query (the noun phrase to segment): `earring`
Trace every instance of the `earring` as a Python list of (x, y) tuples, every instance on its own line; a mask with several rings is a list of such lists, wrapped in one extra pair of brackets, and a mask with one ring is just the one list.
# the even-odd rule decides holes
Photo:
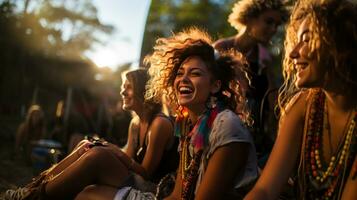
[(207, 100), (206, 107), (209, 109), (215, 108), (217, 104), (217, 97), (216, 97), (211, 94), (209, 98)]

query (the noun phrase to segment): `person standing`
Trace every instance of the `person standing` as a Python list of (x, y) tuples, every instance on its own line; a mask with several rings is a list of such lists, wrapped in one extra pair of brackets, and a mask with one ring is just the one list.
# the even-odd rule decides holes
[[(268, 154), (269, 149), (275, 138), (275, 127), (277, 124), (274, 113), (274, 108), (276, 104), (277, 90), (278, 86), (273, 67), (273, 59), (267, 48), (278, 28), (282, 23), (286, 21), (288, 14), (285, 3), (281, 0), (240, 0), (235, 3), (227, 22), (239, 32), (235, 35), (230, 37), (220, 39), (214, 43), (215, 50), (224, 51), (233, 49), (242, 53), (247, 58), (249, 65), (249, 73), (251, 77), (251, 82), (246, 92), (249, 107), (250, 107), (254, 123), (250, 130), (254, 137), (257, 149), (260, 154)], [(260, 120), (262, 114), (265, 120)], [(262, 103), (264, 103), (262, 111), (261, 109)], [(262, 98), (266, 98), (265, 103)], [(268, 126), (270, 130), (266, 130)]]

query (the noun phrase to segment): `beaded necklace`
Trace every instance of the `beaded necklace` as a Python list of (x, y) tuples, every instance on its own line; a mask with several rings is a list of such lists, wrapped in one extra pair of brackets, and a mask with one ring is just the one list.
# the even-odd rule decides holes
[(198, 176), (198, 171), (204, 147), (208, 145), (208, 138), (214, 121), (218, 113), (222, 110), (223, 107), (219, 102), (216, 107), (206, 110), (198, 119), (196, 123), (193, 128), (188, 117), (188, 113), (186, 109), (182, 108), (181, 109), (178, 116), (176, 117), (175, 130), (175, 135), (180, 136), (180, 143), (181, 151), (180, 160), (181, 166), (180, 170), (182, 182), (182, 186), (181, 199), (187, 200), (188, 199), (194, 199), (194, 193), (197, 180)]
[(320, 91), (315, 95), (313, 97), (312, 105), (308, 117), (308, 121), (305, 136), (305, 147), (303, 151), (304, 163), (304, 172), (305, 180), (307, 183), (307, 193), (305, 194), (308, 199), (337, 199), (341, 194), (341, 190), (351, 169), (356, 153), (356, 130), (357, 113), (355, 112), (350, 122), (347, 122), (347, 132), (343, 137), (336, 153), (331, 158), (329, 163), (325, 163), (321, 158), (323, 149), (322, 144), (325, 101), (325, 97), (324, 93)]
[(201, 150), (197, 152), (192, 154), (192, 149), (190, 143), (190, 137), (184, 137), (182, 145), (182, 150), (180, 159), (181, 163), (181, 168), (180, 170), (181, 174), (182, 186), (181, 199), (184, 200), (194, 199), (194, 192), (198, 176), (198, 171), (200, 163), (203, 150)]

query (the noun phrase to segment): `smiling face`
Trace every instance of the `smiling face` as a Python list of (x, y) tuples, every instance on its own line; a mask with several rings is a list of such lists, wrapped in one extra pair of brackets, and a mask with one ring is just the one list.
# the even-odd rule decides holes
[(296, 86), (300, 88), (305, 88), (320, 87), (324, 86), (326, 70), (326, 68), (321, 65), (317, 58), (316, 53), (318, 48), (313, 51), (310, 44), (314, 33), (310, 29), (310, 22), (309, 17), (303, 21), (299, 27), (297, 34), (297, 38), (298, 40), (296, 44), (293, 48), (289, 55), (293, 62), (296, 73)]
[(124, 84), (123, 82), (122, 88), (120, 93), (122, 97), (123, 101), (123, 106), (122, 104), (123, 109), (128, 111), (130, 110), (134, 110), (138, 107), (137, 102), (138, 102), (135, 97), (134, 90), (134, 88), (131, 82), (127, 79), (125, 79)]
[(250, 31), (250, 35), (252, 35), (257, 41), (261, 43), (266, 44), (270, 41), (272, 37), (276, 32), (278, 27), (282, 22), (282, 16), (280, 12), (276, 10), (275, 10), (270, 9), (265, 11), (256, 18), (251, 19), (248, 23), (248, 27)]
[(186, 59), (181, 65), (174, 80), (174, 88), (175, 92), (179, 105), (187, 107), (190, 110), (198, 113), (202, 112), (205, 108), (205, 104), (210, 95), (215, 93), (219, 91), (220, 87), (220, 81), (214, 81), (211, 73), (202, 59), (196, 56), (194, 56)]

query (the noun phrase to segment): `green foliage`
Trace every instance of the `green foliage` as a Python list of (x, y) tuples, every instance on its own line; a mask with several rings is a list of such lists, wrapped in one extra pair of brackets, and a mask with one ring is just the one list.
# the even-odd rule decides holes
[(110, 34), (113, 30), (113, 26), (102, 24), (97, 17), (97, 10), (91, 2), (90, 0), (65, 1), (65, 0), (60, 1), (38, 0), (37, 1), (33, 1), (34, 9), (30, 11), (26, 11), (26, 18), (30, 15), (34, 15), (37, 21), (47, 32), (47, 40), (50, 48), (48, 53), (68, 58), (77, 58), (82, 56), (85, 51), (90, 49), (92, 44), (100, 41), (97, 36), (101, 34)]
[(222, 1), (214, 0), (152, 0), (146, 26), (142, 48), (141, 58), (150, 53), (157, 38), (167, 36), (171, 34), (171, 32), (177, 32), (185, 28), (192, 26), (196, 26), (205, 29), (209, 33), (216, 38), (221, 37), (226, 37), (235, 34), (236, 32), (227, 22), (228, 15), (230, 14), (232, 5), (237, 1), (233, 0), (220, 0)]
[[(96, 72), (94, 66), (91, 61), (84, 56), (84, 52), (90, 49), (93, 44), (100, 42), (100, 36), (103, 34), (110, 34), (113, 30), (113, 26), (102, 24), (97, 17), (97, 11), (91, 0), (78, 0), (74, 1), (58, 0), (33, 0), (15, 1), (5, 0), (0, 2), (0, 56), (2, 59), (0, 63), (0, 112), (5, 113), (14, 114), (19, 111), (21, 106), (30, 104), (35, 88), (52, 93), (59, 98), (64, 95), (68, 86), (88, 90), (95, 83), (94, 76)], [(39, 100), (45, 103), (49, 104), (53, 103), (47, 97)]]
[[(236, 30), (227, 22), (228, 16), (231, 12), (233, 5), (238, 0), (152, 0), (144, 35), (141, 54), (141, 60), (148, 54), (152, 53), (152, 49), (157, 38), (169, 36), (172, 32), (177, 32), (191, 26), (196, 26), (204, 29), (215, 39), (227, 37), (237, 34)], [(285, 32), (284, 27), (281, 27), (272, 39), (272, 45), (270, 45), (270, 50), (274, 57), (274, 72), (277, 78), (281, 76), (281, 57)], [(296, 0), (285, 0), (286, 4), (290, 7)]]

